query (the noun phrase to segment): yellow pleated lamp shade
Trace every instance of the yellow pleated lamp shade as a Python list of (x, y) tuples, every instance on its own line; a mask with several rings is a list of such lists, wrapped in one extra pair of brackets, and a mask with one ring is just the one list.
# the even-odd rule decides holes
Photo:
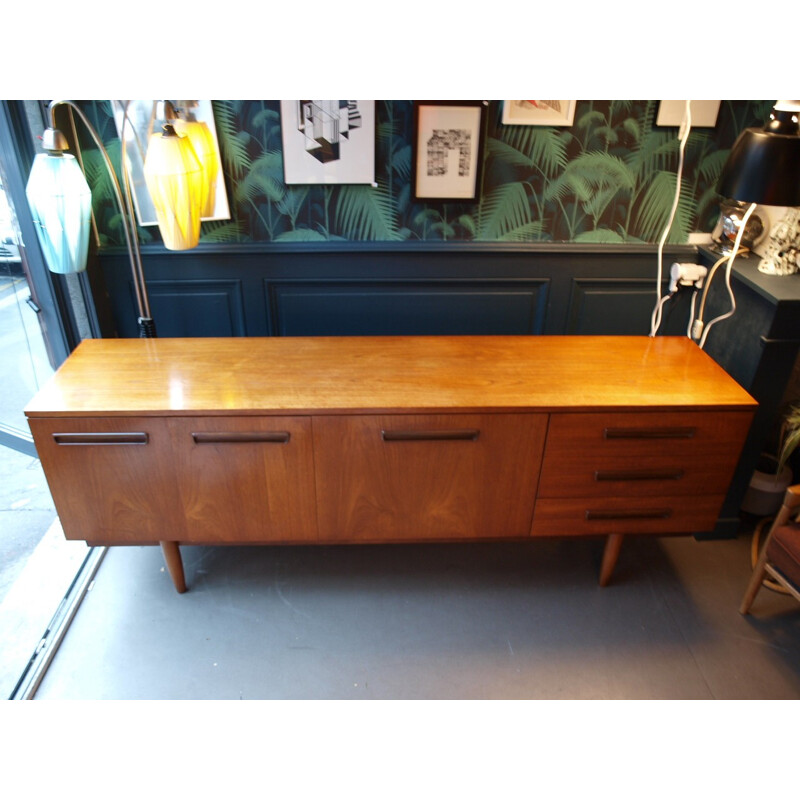
[(191, 121), (176, 119), (173, 123), (174, 129), (178, 134), (187, 136), (191, 142), (202, 167), (204, 175), (203, 198), (201, 210), (201, 216), (205, 218), (213, 216), (216, 198), (216, 188), (220, 167), (218, 152), (213, 134), (205, 122), (195, 120)]
[(177, 134), (171, 126), (167, 125), (162, 133), (152, 134), (148, 145), (144, 166), (145, 181), (156, 211), (158, 226), (166, 248), (172, 250), (184, 250), (194, 248), (199, 242), (201, 214), (201, 204), (203, 200), (203, 170), (189, 138)]

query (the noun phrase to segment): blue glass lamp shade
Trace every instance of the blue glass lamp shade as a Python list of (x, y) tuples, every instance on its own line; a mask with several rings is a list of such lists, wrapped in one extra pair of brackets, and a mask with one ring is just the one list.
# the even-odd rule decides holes
[(74, 156), (67, 154), (59, 155), (39, 154), (35, 157), (26, 189), (26, 193), (41, 247), (49, 269), (54, 273), (65, 274), (83, 271), (86, 267), (88, 249), (91, 206), (91, 192), (84, 176)]

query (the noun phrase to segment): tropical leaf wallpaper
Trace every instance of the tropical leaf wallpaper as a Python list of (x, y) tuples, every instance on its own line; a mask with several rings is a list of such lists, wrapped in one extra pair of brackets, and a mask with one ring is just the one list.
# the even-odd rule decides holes
[[(232, 243), (355, 241), (432, 241), (654, 243), (661, 238), (673, 204), (679, 153), (678, 129), (655, 126), (658, 100), (578, 101), (572, 127), (503, 126), (501, 101), (490, 101), (479, 201), (462, 203), (414, 202), (412, 195), (413, 101), (376, 101), (377, 187), (352, 185), (288, 186), (284, 183), (279, 102), (263, 100), (214, 100), (215, 120), (222, 153), (232, 220), (203, 223), (201, 242)], [(681, 198), (668, 242), (683, 243), (692, 231), (711, 232), (719, 215), (719, 198), (714, 187), (728, 151), (742, 128), (764, 124), (774, 101), (722, 101), (716, 127), (692, 130), (685, 151)], [(87, 169), (94, 192), (95, 215), (103, 244), (122, 244), (122, 229), (99, 159), (85, 142)], [(119, 145), (109, 103), (91, 101), (85, 108), (107, 145), (115, 163), (119, 163)], [(156, 227), (142, 228), (142, 241), (159, 241)]]

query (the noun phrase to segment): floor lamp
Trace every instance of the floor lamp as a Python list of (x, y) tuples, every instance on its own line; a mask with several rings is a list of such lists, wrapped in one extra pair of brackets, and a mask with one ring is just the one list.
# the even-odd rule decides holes
[[(44, 152), (35, 157), (26, 191), (39, 240), (50, 270), (62, 274), (85, 270), (88, 251), (91, 192), (75, 157), (65, 152), (69, 149), (66, 138), (55, 126), (55, 109), (63, 105), (69, 106), (85, 125), (103, 158), (121, 216), (138, 310), (138, 325), (141, 338), (152, 338), (156, 336), (143, 269), (126, 160), (124, 128), (127, 122), (127, 100), (124, 105), (121, 139), (123, 190), (101, 139), (79, 106), (70, 100), (54, 100), (48, 105), (51, 126), (45, 130), (42, 141)], [(188, 249), (197, 245), (199, 238), (201, 193), (200, 165), (188, 138), (177, 134), (171, 125), (165, 125), (162, 132), (153, 136), (147, 153), (152, 155), (145, 167), (147, 185), (153, 199), (165, 245), (169, 249)]]

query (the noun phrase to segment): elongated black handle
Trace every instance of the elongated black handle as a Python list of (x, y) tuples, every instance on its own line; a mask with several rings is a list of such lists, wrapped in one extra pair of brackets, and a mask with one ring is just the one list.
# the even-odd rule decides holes
[(607, 439), (689, 439), (693, 438), (696, 432), (696, 428), (692, 427), (665, 427), (661, 428), (606, 428), (603, 436)]
[(480, 431), (476, 429), (468, 429), (464, 430), (381, 430), (382, 439), (387, 442), (432, 441), (474, 441), (478, 438)]
[(676, 470), (607, 470), (595, 472), (595, 479), (598, 482), (611, 481), (618, 481), (679, 480), (684, 476), (684, 472), (681, 468)]
[(668, 508), (657, 509), (631, 510), (630, 511), (620, 510), (586, 510), (585, 515), (586, 520), (625, 520), (648, 519), (666, 519), (672, 516), (672, 509)]
[(146, 432), (90, 433), (53, 433), (52, 437), (57, 445), (93, 446), (98, 445), (147, 445), (149, 437)]
[(290, 433), (285, 431), (227, 432), (192, 432), (192, 438), (196, 444), (228, 444), (251, 443), (273, 443), (284, 444), (290, 442)]

